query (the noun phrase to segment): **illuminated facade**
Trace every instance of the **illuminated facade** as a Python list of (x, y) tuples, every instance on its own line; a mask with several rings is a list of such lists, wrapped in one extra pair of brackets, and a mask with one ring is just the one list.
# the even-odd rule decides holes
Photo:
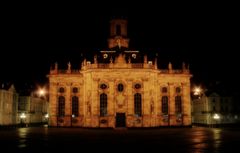
[[(18, 109), (18, 113), (17, 120), (18, 124), (20, 123), (29, 124), (29, 125), (38, 123), (42, 123), (47, 122), (48, 118), (46, 118), (46, 116), (48, 112), (48, 101), (44, 98), (32, 93), (30, 95), (24, 96), (19, 96)], [(20, 116), (22, 115), (26, 116), (23, 118)]]
[(219, 94), (215, 92), (210, 92), (208, 93), (204, 93), (201, 95), (193, 98), (192, 101), (192, 121), (194, 124), (205, 125), (222, 124), (226, 124), (239, 123), (240, 119), (239, 118), (239, 114), (234, 111), (235, 107), (233, 99), (231, 96), (224, 96)]
[(17, 117), (16, 119), (17, 114), (18, 100), (18, 95), (15, 89), (14, 85), (12, 85), (2, 84), (1, 88), (0, 89), (0, 126), (5, 125), (13, 125), (17, 124)]
[(172, 68), (172, 64), (170, 62), (167, 69), (158, 69), (157, 63), (157, 59), (150, 61), (146, 55), (142, 56), (139, 51), (135, 51), (129, 50), (129, 40), (127, 37), (127, 20), (115, 19), (110, 22), (110, 37), (108, 40), (108, 50), (99, 52), (99, 54), (94, 56), (93, 61), (83, 60), (80, 70), (72, 70), (69, 62), (67, 70), (59, 70), (57, 62), (48, 75), (50, 85), (49, 94), (49, 126), (68, 126), (91, 127), (147, 127), (170, 126), (187, 126), (191, 125), (190, 85), (190, 79), (191, 75), (188, 68), (183, 64), (181, 69), (177, 70)]

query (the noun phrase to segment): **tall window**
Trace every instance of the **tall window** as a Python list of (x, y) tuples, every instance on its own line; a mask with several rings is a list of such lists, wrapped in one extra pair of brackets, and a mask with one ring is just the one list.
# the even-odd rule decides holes
[(65, 97), (61, 96), (58, 98), (58, 116), (62, 116), (61, 117), (65, 116)]
[(121, 27), (122, 26), (118, 25), (116, 27), (116, 35), (121, 35)]
[(181, 96), (176, 96), (175, 99), (175, 109), (176, 113), (181, 113), (182, 111), (182, 105)]
[(140, 116), (142, 115), (142, 105), (141, 94), (137, 93), (134, 95), (134, 109), (135, 115)]
[(163, 96), (162, 99), (162, 113), (164, 114), (168, 114), (168, 97), (167, 96)]
[(107, 95), (104, 93), (103, 92), (100, 96), (100, 116), (106, 116), (107, 114)]
[(79, 115), (79, 101), (77, 96), (73, 96), (72, 99), (72, 115), (77, 116)]

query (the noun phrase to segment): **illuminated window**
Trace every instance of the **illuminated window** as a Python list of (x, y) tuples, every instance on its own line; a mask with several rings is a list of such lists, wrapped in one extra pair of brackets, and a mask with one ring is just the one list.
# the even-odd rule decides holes
[(103, 92), (100, 96), (100, 116), (107, 116), (107, 95), (104, 93)]
[(73, 93), (78, 93), (78, 88), (76, 87), (75, 86), (72, 90)]
[(79, 115), (79, 101), (77, 96), (73, 96), (72, 99), (72, 115), (77, 116)]
[(168, 97), (167, 96), (163, 96), (162, 99), (162, 113), (164, 114), (168, 114)]
[(65, 97), (61, 96), (58, 98), (58, 116), (62, 117), (65, 116)]
[(175, 99), (175, 112), (177, 113), (181, 113), (182, 111), (182, 103), (181, 96), (176, 96)]
[(167, 93), (167, 87), (163, 87), (162, 89), (162, 93)]
[(125, 89), (124, 88), (123, 84), (118, 84), (118, 91), (121, 92)]
[(142, 105), (141, 94), (137, 93), (134, 95), (134, 109), (135, 115), (140, 116), (142, 115)]

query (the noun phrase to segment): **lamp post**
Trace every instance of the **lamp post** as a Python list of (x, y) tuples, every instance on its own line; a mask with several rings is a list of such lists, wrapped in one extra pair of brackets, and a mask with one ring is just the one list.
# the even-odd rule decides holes
[(21, 113), (20, 118), (20, 123), (22, 127), (24, 123), (24, 121), (26, 117), (25, 113)]
[(198, 97), (199, 98), (200, 98), (202, 91), (203, 90), (199, 87), (195, 87), (193, 90), (193, 95)]
[(72, 124), (74, 117), (75, 119), (75, 114), (72, 114), (71, 117), (71, 126), (72, 128)]
[(216, 121), (215, 124), (216, 122), (216, 126), (217, 128), (217, 124), (220, 119), (220, 115), (216, 113), (213, 115), (213, 119)]
[(49, 116), (48, 114), (45, 114), (44, 119), (45, 117), (46, 124), (48, 124), (48, 120)]

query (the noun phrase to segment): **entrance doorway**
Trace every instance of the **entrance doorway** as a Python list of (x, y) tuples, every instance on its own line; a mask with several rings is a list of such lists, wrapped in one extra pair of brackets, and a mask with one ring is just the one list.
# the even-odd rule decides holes
[(126, 118), (125, 113), (116, 113), (116, 127), (126, 127)]

